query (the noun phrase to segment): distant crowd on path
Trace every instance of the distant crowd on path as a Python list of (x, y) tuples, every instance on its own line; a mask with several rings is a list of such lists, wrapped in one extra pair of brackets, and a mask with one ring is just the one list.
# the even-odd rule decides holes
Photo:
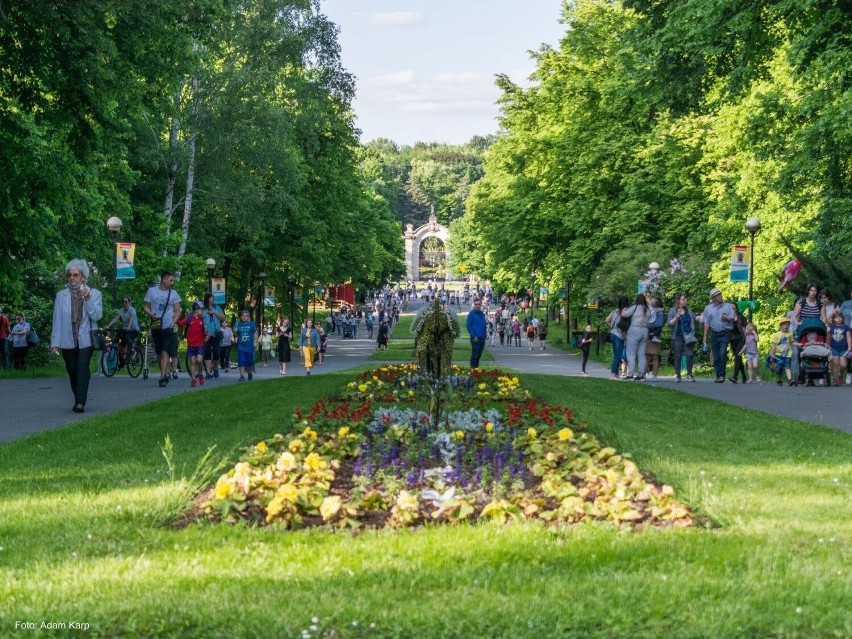
[[(681, 383), (684, 363), (686, 381), (695, 382), (693, 371), (696, 345), (700, 342), (704, 351), (710, 351), (716, 383), (733, 382), (760, 383), (760, 338), (754, 325), (746, 320), (735, 304), (724, 301), (721, 291), (714, 287), (709, 293), (709, 302), (698, 315), (690, 308), (685, 294), (678, 292), (665, 320), (660, 299), (638, 294), (632, 304), (626, 297), (619, 298), (618, 304), (606, 318), (613, 350), (610, 379), (640, 381), (656, 379), (662, 326), (670, 327), (676, 382)], [(829, 291), (810, 282), (805, 296), (796, 300), (792, 308), (778, 323), (779, 330), (772, 335), (766, 361), (776, 376), (776, 383), (815, 385), (815, 381), (839, 386), (852, 383), (852, 295), (841, 304), (835, 304)], [(733, 374), (726, 376), (729, 348), (733, 361)], [(802, 366), (797, 364), (801, 354)]]

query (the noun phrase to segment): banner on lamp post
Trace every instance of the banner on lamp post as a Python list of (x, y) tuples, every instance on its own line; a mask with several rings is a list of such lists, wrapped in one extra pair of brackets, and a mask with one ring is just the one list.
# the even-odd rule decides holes
[(275, 307), (275, 291), (274, 287), (266, 286), (264, 289), (264, 306), (269, 307)]
[(540, 287), (539, 294), (539, 300), (543, 302), (547, 302), (548, 301), (548, 297), (549, 291), (548, 287)]
[(211, 278), (212, 291), (214, 298), (214, 302), (216, 305), (223, 306), (226, 302), (226, 278)]
[(746, 245), (735, 245), (732, 249), (730, 279), (731, 282), (748, 282), (751, 263), (750, 248)]
[(135, 252), (135, 243), (116, 243), (116, 280), (128, 280), (136, 278), (134, 266)]

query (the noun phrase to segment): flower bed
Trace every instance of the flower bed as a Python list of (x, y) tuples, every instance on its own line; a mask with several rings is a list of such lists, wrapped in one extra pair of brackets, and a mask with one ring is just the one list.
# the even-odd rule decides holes
[(516, 378), (497, 370), (466, 371), (455, 367), (447, 383), (453, 390), (436, 426), (429, 414), (416, 408), (417, 397), (426, 385), (416, 366), (388, 366), (359, 375), (334, 402), (319, 401), (309, 413), (295, 412), (291, 435), (278, 434), (247, 449), (235, 467), (220, 477), (202, 508), (211, 520), (234, 522), (240, 519), (292, 528), (317, 525), (353, 528), (364, 526), (412, 526), (431, 521), (455, 523), (466, 520), (574, 522), (598, 520), (635, 528), (651, 525), (690, 526), (694, 519), (688, 508), (676, 501), (672, 487), (659, 486), (645, 478), (630, 457), (603, 445), (574, 420), (572, 409), (531, 400)]

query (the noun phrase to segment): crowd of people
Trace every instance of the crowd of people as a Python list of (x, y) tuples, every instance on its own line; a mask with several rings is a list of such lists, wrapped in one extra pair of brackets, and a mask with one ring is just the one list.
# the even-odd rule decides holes
[[(698, 343), (704, 352), (710, 351), (715, 383), (760, 383), (761, 339), (755, 326), (744, 317), (736, 304), (725, 301), (720, 290), (714, 286), (709, 293), (709, 303), (696, 315), (684, 293), (676, 293), (673, 307), (664, 315), (660, 299), (639, 294), (632, 303), (625, 297), (619, 298), (617, 306), (605, 318), (614, 353), (610, 369), (611, 379), (639, 381), (656, 379), (662, 328), (666, 324), (670, 330), (676, 382), (695, 381), (693, 367)], [(796, 300), (792, 308), (779, 320), (778, 330), (769, 337), (765, 362), (776, 377), (776, 384), (815, 384), (814, 380), (794, 372), (799, 354), (808, 346), (823, 346), (829, 371), (822, 383), (852, 384), (852, 296), (841, 304), (835, 304), (829, 291), (811, 282), (805, 296)], [(733, 372), (727, 375), (729, 354), (733, 362)], [(818, 358), (822, 351), (812, 351)]]
[[(360, 331), (381, 350), (387, 348), (390, 331), (412, 299), (468, 306), (467, 328), (471, 343), (471, 367), (477, 368), (485, 345), (546, 351), (548, 322), (533, 315), (530, 299), (495, 294), (493, 288), (467, 285), (455, 292), (431, 282), (419, 291), (416, 284), (372, 290), (362, 306), (344, 304), (316, 324), (309, 318), (296, 328), (283, 316), (273, 325), (255, 325), (246, 309), (229, 322), (211, 292), (193, 302), (187, 315), (183, 317), (182, 298), (174, 288), (175, 274), (166, 270), (144, 296), (142, 312), (148, 317), (161, 388), (179, 377), (178, 351), (180, 340), (185, 338), (191, 388), (237, 368), (240, 382), (253, 379), (258, 351), (262, 367), (276, 357), (281, 375), (286, 375), (295, 342), (307, 375), (324, 362), (330, 336), (354, 340)], [(778, 330), (763, 340), (754, 325), (715, 286), (709, 293), (709, 302), (696, 314), (684, 293), (675, 294), (673, 307), (664, 312), (660, 298), (638, 294), (632, 301), (623, 296), (605, 319), (613, 352), (609, 375), (615, 380), (645, 381), (657, 379), (663, 328), (668, 328), (676, 382), (695, 382), (694, 369), (697, 348), (710, 352), (715, 383), (761, 383), (761, 363), (771, 369), (777, 385), (814, 382), (796, 375), (797, 358), (808, 346), (821, 346), (827, 355), (831, 384), (852, 384), (852, 296), (838, 304), (828, 290), (811, 283), (804, 294), (778, 322)], [(97, 347), (98, 322), (103, 316), (101, 292), (88, 287), (89, 267), (84, 260), (71, 260), (66, 267), (67, 285), (56, 296), (50, 342), (51, 353), (62, 355), (74, 397), (73, 411), (83, 413), (87, 398), (91, 360)], [(22, 312), (12, 321), (0, 310), (0, 351), (3, 368), (25, 369), (28, 350), (39, 340)], [(124, 295), (121, 307), (105, 328), (118, 325), (118, 339), (126, 346), (133, 345), (142, 333), (138, 315), (130, 297)], [(581, 375), (585, 375), (593, 334), (591, 325), (587, 325), (576, 343), (582, 355)], [(231, 363), (231, 352), (236, 350), (236, 365)], [(733, 362), (732, 374), (728, 375), (729, 357)]]

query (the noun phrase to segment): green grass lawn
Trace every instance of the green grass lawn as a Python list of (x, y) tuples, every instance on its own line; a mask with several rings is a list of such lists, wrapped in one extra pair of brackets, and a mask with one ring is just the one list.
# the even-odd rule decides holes
[[(852, 544), (852, 439), (848, 434), (643, 385), (612, 385), (604, 380), (521, 375), (522, 383), (542, 397), (574, 407), (576, 415), (607, 442), (633, 455), (641, 467), (674, 486), (679, 497), (716, 523), (711, 529), (621, 531), (600, 524), (555, 529), (536, 525), (476, 525), (350, 534), (198, 524), (177, 530), (163, 524), (187, 504), (187, 477), (211, 444), (234, 459), (237, 447), (277, 433), (292, 410), (329, 394), (351, 378), (345, 373), (279, 379), (177, 396), (0, 446), (0, 636), (213, 637), (298, 637), (318, 618), (312, 637), (852, 637)], [(90, 630), (15, 630), (15, 622), (88, 622)], [(174, 445), (175, 479), (171, 479), (160, 446), (168, 434)]]

